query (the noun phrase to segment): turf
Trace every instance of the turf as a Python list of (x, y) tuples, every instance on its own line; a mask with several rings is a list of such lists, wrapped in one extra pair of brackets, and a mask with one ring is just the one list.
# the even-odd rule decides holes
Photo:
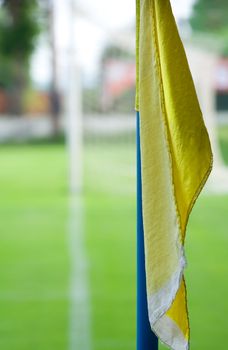
[(64, 153), (62, 147), (2, 147), (1, 154), (0, 191), (1, 195), (0, 208), (0, 324), (0, 349), (9, 350), (36, 350), (67, 349), (68, 307), (68, 282), (69, 266), (65, 232), (66, 220), (66, 189)]
[[(68, 202), (66, 153), (63, 145), (28, 145), (26, 146), (6, 146), (1, 149), (0, 191), (1, 195), (0, 210), (0, 349), (9, 350), (68, 350), (70, 263), (68, 249), (67, 223), (68, 219)], [(90, 282), (92, 340), (93, 350), (135, 350), (135, 191), (135, 156), (133, 144), (91, 144), (86, 147), (84, 161), (85, 173), (85, 234)], [(187, 278), (191, 326), (192, 350), (226, 349), (226, 316), (228, 309), (228, 292), (227, 217), (228, 197), (203, 195), (198, 202), (192, 214), (188, 231), (186, 246), (188, 259)]]
[[(87, 148), (86, 179), (87, 189), (86, 187), (87, 209), (86, 215), (87, 221), (87, 245), (90, 258), (92, 293), (92, 307), (94, 350), (105, 350), (109, 349), (130, 350), (135, 348), (135, 227), (136, 223), (135, 192), (135, 180), (134, 147), (125, 145), (119, 146), (91, 147)], [(99, 157), (93, 157), (96, 153)]]

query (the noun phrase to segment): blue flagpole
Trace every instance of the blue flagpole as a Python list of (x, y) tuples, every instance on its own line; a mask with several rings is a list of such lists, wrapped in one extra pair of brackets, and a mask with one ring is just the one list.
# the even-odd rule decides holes
[(139, 115), (139, 112), (137, 112), (137, 128), (136, 132), (137, 154), (137, 350), (158, 350), (158, 340), (152, 331), (150, 326), (148, 314), (146, 286), (145, 265), (144, 242), (143, 222), (142, 213), (142, 200), (141, 177), (141, 167), (140, 144)]

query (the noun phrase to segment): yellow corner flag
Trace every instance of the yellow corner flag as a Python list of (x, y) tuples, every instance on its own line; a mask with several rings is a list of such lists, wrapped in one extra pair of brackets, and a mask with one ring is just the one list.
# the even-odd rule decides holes
[(173, 350), (187, 350), (189, 345), (189, 326), (186, 299), (186, 289), (183, 274), (185, 266), (184, 245), (185, 233), (189, 215), (194, 204), (212, 168), (212, 155), (209, 138), (205, 127), (185, 54), (176, 26), (169, 0), (137, 0), (137, 83), (136, 108), (140, 113), (141, 166), (142, 170), (142, 196), (147, 292), (149, 316), (151, 326), (156, 335)]

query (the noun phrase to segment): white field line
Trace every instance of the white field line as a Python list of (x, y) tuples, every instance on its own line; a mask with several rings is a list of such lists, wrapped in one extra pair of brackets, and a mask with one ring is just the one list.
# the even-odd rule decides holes
[(86, 252), (84, 238), (84, 215), (83, 200), (80, 196), (72, 195), (70, 199), (69, 216), (69, 249), (71, 264), (70, 298), (69, 340), (69, 350), (92, 350), (91, 327), (91, 322), (89, 286), (88, 270), (87, 261), (88, 263)]

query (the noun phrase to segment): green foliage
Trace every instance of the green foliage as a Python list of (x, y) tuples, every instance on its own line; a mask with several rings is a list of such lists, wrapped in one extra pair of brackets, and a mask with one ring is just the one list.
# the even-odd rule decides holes
[(227, 0), (216, 0), (218, 1), (210, 0), (197, 0), (193, 8), (193, 14), (190, 21), (193, 29), (197, 31), (208, 32), (218, 33), (225, 28), (227, 28), (228, 26), (227, 22), (228, 4)]
[(0, 88), (4, 88), (8, 90), (13, 83), (11, 67), (11, 63), (4, 57), (3, 58), (0, 54), (0, 61), (1, 59), (0, 68)]
[(128, 59), (134, 59), (134, 55), (130, 52), (119, 47), (114, 45), (110, 45), (106, 47), (105, 48), (102, 57), (102, 62), (104, 62), (109, 59), (115, 58)]
[(215, 39), (220, 40), (222, 44), (223, 48), (222, 54), (228, 54), (228, 23), (227, 19), (228, 15), (228, 0), (216, 0), (218, 1), (210, 0), (197, 0), (193, 7), (192, 15), (190, 19), (190, 23), (192, 28), (196, 33), (199, 32), (211, 35), (215, 37)]
[(228, 165), (228, 126), (226, 125), (227, 126), (223, 126), (218, 129), (218, 133), (220, 149), (221, 149), (221, 154), (226, 165), (227, 163)]
[(83, 91), (83, 111), (87, 113), (97, 113), (101, 111), (100, 100), (100, 90), (98, 86), (93, 87), (95, 88), (85, 88)]
[(2, 0), (0, 8), (0, 87), (8, 91), (10, 95), (10, 113), (17, 114), (22, 114), (23, 110), (23, 94), (29, 80), (29, 64), (30, 58), (35, 48), (37, 38), (40, 32), (39, 16), (37, 16), (39, 7), (38, 4), (38, 0)]
[(36, 39), (40, 31), (39, 24), (35, 16), (38, 4), (36, 0), (4, 0), (2, 6), (2, 10), (0, 28), (0, 51), (2, 55), (10, 59), (21, 58), (27, 61), (35, 48)]

